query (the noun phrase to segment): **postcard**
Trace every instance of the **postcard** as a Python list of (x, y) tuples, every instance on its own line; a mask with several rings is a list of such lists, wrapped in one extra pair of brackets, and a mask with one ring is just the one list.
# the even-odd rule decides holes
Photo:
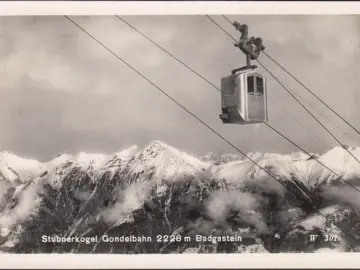
[[(337, 267), (346, 261), (353, 268), (360, 249), (360, 127), (359, 122), (360, 34), (360, 15), (338, 3), (328, 3), (328, 9), (318, 8), (312, 3), (297, 9), (288, 5), (261, 6), (257, 3), (198, 3), (198, 8), (186, 13), (184, 7), (195, 3), (163, 3), (168, 9), (133, 9), (135, 3), (107, 3), (108, 13), (80, 9), (85, 3), (63, 4), (57, 12), (47, 1), (48, 15), (40, 4), (27, 2), (17, 12), (4, 3), (0, 25), (0, 250), (6, 267), (83, 267), (161, 268), (196, 267), (204, 268), (241, 267), (302, 267), (324, 262)], [(102, 3), (87, 3), (94, 8)], [(218, 6), (219, 12), (210, 11)]]

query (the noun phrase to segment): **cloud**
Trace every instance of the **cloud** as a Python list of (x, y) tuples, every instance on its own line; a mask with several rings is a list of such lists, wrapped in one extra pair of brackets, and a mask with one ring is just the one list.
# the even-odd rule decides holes
[(276, 216), (280, 224), (285, 224), (292, 221), (296, 218), (304, 216), (306, 214), (299, 208), (291, 208), (293, 209), (282, 210), (284, 211), (279, 211)]
[(24, 188), (23, 191), (19, 192), (15, 199), (16, 199), (16, 204), (14, 208), (2, 212), (0, 218), (0, 226), (3, 228), (8, 228), (13, 225), (27, 220), (33, 213), (34, 215), (36, 211), (41, 202), (41, 200), (38, 195), (41, 191), (43, 186), (43, 182), (36, 182), (32, 183)]
[(114, 223), (119, 220), (127, 216), (131, 216), (132, 212), (142, 207), (146, 199), (149, 197), (150, 193), (151, 184), (147, 182), (143, 182), (141, 183), (134, 183), (122, 190), (120, 188), (117, 192), (116, 197), (116, 203), (111, 207), (104, 210), (100, 213), (106, 222), (110, 224)]
[(212, 219), (215, 224), (225, 223), (231, 211), (239, 212), (238, 219), (250, 225), (254, 226), (259, 233), (264, 233), (268, 232), (267, 226), (261, 214), (256, 211), (260, 204), (259, 198), (254, 195), (233, 190), (234, 191), (215, 191), (211, 193), (210, 198), (205, 204), (208, 216)]
[(258, 234), (265, 234), (270, 232), (270, 231), (263, 217), (259, 212), (254, 212), (253, 210), (253, 212), (242, 214), (244, 215), (240, 215), (240, 220), (247, 223), (248, 224), (254, 226)]
[[(5, 17), (0, 19), (0, 32), (2, 68), (0, 72), (0, 126), (0, 135), (2, 146), (15, 152), (43, 159), (49, 159), (58, 152), (97, 151), (103, 152), (129, 144), (143, 145), (153, 140), (161, 140), (190, 152), (231, 152), (235, 151), (176, 105), (123, 63), (63, 17), (47, 16), (43, 17)], [(358, 107), (356, 103), (358, 62), (352, 60), (358, 55), (358, 24), (353, 24), (359, 17), (353, 16), (230, 16), (232, 20), (247, 21), (255, 35), (263, 36), (269, 53), (314, 89), (343, 114), (348, 114), (350, 120), (355, 121), (358, 114)], [(225, 125), (217, 118), (220, 111), (220, 95), (216, 90), (113, 16), (84, 17), (71, 17), (107, 46), (230, 141), (246, 152), (255, 151), (289, 152), (295, 149), (265, 127)], [(221, 77), (228, 75), (232, 68), (239, 67), (245, 58), (234, 47), (231, 40), (204, 16), (125, 16), (130, 23), (155, 40), (188, 65), (219, 87)], [(314, 132), (322, 136), (323, 132), (272, 80), (268, 80), (269, 95), (278, 102), (274, 105), (269, 104), (269, 119), (292, 139), (307, 146), (313, 152), (323, 151), (325, 146), (312, 139), (312, 135), (287, 116), (279, 107), (285, 107)], [(14, 113), (15, 108), (28, 107), (31, 101), (31, 117), (20, 117)], [(237, 38), (239, 34), (219, 16), (213, 16)], [(342, 80), (330, 81), (322, 78), (336, 78), (340, 73), (347, 84), (344, 90)], [(18, 134), (28, 134), (25, 139)], [(339, 61), (339, 65), (328, 64)], [(27, 124), (31, 120), (34, 125)]]
[[(264, 192), (270, 194), (285, 195), (283, 194), (287, 192), (287, 189), (281, 184), (270, 176), (260, 176), (262, 177), (254, 178), (255, 179), (249, 178), (245, 179), (244, 183), (246, 187), (254, 188), (258, 188)], [(271, 171), (269, 172), (273, 175), (274, 175)], [(267, 171), (269, 171), (268, 168)]]
[(206, 220), (201, 217), (202, 218), (199, 218), (194, 221), (190, 221), (188, 224), (188, 226), (193, 232), (205, 235), (210, 235), (213, 231), (216, 225), (211, 221), (207, 220)]
[(321, 195), (326, 199), (334, 201), (338, 203), (341, 203), (349, 205), (359, 210), (360, 210), (360, 199), (359, 192), (353, 188), (349, 186), (323, 186), (321, 190)]

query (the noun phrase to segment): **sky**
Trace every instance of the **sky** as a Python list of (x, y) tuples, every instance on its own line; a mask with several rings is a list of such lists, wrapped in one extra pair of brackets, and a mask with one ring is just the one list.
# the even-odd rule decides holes
[[(184, 151), (195, 153), (237, 153), (231, 147), (73, 24), (62, 16), (26, 17), (0, 17), (0, 151), (8, 150), (19, 155), (45, 161), (63, 153), (75, 154), (80, 151), (104, 153), (113, 153), (131, 145), (145, 146), (153, 140), (160, 140)], [(230, 15), (229, 20), (248, 24), (251, 36), (259, 36), (263, 38), (267, 53), (279, 62), (347, 120), (360, 129), (358, 121), (360, 98), (360, 16), (330, 15), (267, 15)], [(218, 118), (221, 107), (220, 93), (206, 82), (180, 64), (114, 16), (72, 16), (74, 21), (118, 55), (244, 152), (256, 151), (286, 153), (299, 150), (263, 124), (249, 125), (225, 125)], [(233, 41), (208, 19), (204, 15), (179, 16), (122, 16), (126, 20), (218, 87), (222, 77), (228, 76), (231, 70), (244, 65), (244, 55), (233, 45)], [(336, 141), (323, 129), (260, 67), (259, 72), (267, 76), (269, 124), (280, 131), (309, 152), (322, 153), (337, 145)], [(339, 120), (265, 56), (261, 55), (258, 59), (299, 97), (314, 114), (345, 144), (360, 145), (360, 136)], [(238, 40), (239, 32), (220, 16), (214, 15), (216, 21)]]

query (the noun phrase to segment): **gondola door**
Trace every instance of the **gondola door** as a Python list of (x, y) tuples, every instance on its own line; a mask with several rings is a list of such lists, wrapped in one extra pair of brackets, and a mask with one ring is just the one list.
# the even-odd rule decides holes
[(259, 123), (267, 121), (267, 110), (266, 93), (266, 89), (265, 78), (259, 74), (255, 73), (251, 73), (253, 74), (248, 74), (247, 79), (247, 120), (253, 122), (257, 122)]

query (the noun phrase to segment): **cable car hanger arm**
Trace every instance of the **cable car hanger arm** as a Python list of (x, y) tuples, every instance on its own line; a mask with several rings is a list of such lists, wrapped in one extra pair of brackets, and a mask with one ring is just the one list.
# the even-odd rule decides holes
[(233, 70), (231, 71), (232, 75), (234, 75), (238, 72), (248, 70), (252, 69), (250, 70), (253, 70), (257, 68), (257, 66), (255, 65), (251, 65), (251, 59), (250, 54), (246, 54), (246, 66), (241, 67)]
[(235, 21), (233, 25), (241, 34), (239, 41), (240, 42), (233, 44), (237, 47), (246, 55), (246, 66), (241, 67), (233, 70), (231, 72), (233, 75), (240, 71), (243, 71), (251, 69), (252, 70), (256, 69), (258, 67), (255, 65), (251, 65), (251, 60), (256, 60), (261, 52), (265, 50), (265, 48), (262, 43), (263, 43), (262, 39), (259, 37), (257, 38), (253, 37), (249, 38), (248, 35), (248, 26), (245, 24), (241, 25), (241, 24)]

